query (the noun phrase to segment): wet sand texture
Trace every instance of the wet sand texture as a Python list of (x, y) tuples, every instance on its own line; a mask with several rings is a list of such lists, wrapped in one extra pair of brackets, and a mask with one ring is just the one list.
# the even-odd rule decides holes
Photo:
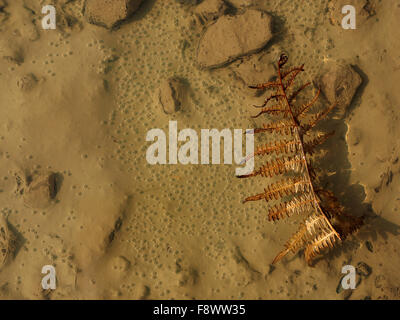
[[(344, 30), (341, 26), (341, 7), (347, 1), (233, 1), (194, 1), (158, 0), (128, 1), (53, 0), (57, 13), (57, 30), (43, 30), (41, 24), (43, 2), (34, 0), (0, 0), (0, 215), (0, 243), (1, 247), (0, 294), (1, 299), (247, 299), (398, 299), (400, 284), (398, 272), (400, 163), (399, 159), (400, 45), (398, 34), (400, 1), (353, 0), (357, 13), (357, 30)], [(261, 190), (270, 182), (262, 178), (245, 181), (235, 178), (235, 165), (151, 165), (146, 162), (146, 133), (154, 127), (168, 132), (169, 121), (177, 121), (179, 129), (247, 129), (272, 121), (267, 117), (255, 120), (252, 105), (262, 105), (265, 96), (247, 87), (273, 78), (276, 74), (276, 61), (283, 50), (288, 54), (292, 65), (306, 64), (302, 80), (323, 89), (318, 108), (339, 97), (342, 107), (319, 128), (325, 132), (335, 130), (335, 134), (326, 144), (316, 165), (323, 186), (333, 191), (350, 215), (366, 215), (366, 224), (355, 236), (348, 239), (309, 268), (300, 255), (287, 257), (274, 267), (271, 262), (286, 240), (296, 230), (298, 221), (275, 224), (268, 221), (266, 203), (255, 202), (242, 205), (242, 200), (254, 190)], [(357, 267), (357, 289), (349, 291), (339, 287), (342, 266), (347, 264)], [(54, 265), (57, 273), (57, 290), (44, 291), (41, 286), (43, 265)], [(255, 143), (268, 142), (271, 137), (264, 135)], [(175, 79), (179, 83), (178, 97), (174, 93)], [(304, 97), (316, 93), (310, 86)], [(55, 185), (48, 177), (56, 175)]]

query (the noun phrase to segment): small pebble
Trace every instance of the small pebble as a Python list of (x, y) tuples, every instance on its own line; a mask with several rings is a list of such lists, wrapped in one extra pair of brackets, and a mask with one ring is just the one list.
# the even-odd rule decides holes
[(373, 252), (373, 246), (371, 242), (370, 241), (366, 241), (365, 246), (366, 244), (367, 249), (371, 252)]

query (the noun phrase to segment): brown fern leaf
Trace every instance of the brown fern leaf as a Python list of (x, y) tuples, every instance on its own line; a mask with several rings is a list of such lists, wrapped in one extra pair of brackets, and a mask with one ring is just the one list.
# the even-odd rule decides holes
[(311, 82), (309, 82), (303, 85), (294, 92), (292, 93), (288, 99), (288, 102), (291, 103), (295, 100), (295, 99), (307, 86), (311, 85)]
[(262, 109), (257, 115), (251, 117), (253, 118), (257, 118), (261, 115), (263, 114), (278, 115), (282, 115), (286, 116), (288, 113), (287, 109), (282, 107), (281, 105), (276, 105), (272, 106), (263, 108)]
[(256, 105), (252, 106), (258, 108), (263, 108), (267, 105), (269, 101), (272, 101), (272, 99), (276, 99), (274, 100), (277, 101), (282, 98), (284, 98), (284, 95), (278, 94), (272, 94), (264, 101), (263, 105), (258, 106)]
[(318, 99), (320, 95), (321, 91), (321, 89), (318, 89), (317, 93), (315, 95), (312, 100), (305, 104), (303, 104), (301, 108), (297, 111), (295, 116), (298, 120), (304, 117), (307, 112), (315, 103)]
[(332, 104), (331, 106), (313, 116), (312, 118), (307, 124), (303, 125), (302, 124), (302, 128), (304, 129), (304, 132), (306, 132), (313, 128), (317, 123), (328, 115), (336, 106), (336, 104)]
[(328, 133), (321, 133), (323, 132), (318, 133), (316, 137), (313, 139), (309, 141), (305, 141), (303, 145), (305, 153), (312, 154), (317, 146), (318, 146), (324, 143), (330, 136), (334, 135), (335, 131), (332, 131)]
[(274, 132), (279, 134), (292, 135), (294, 132), (295, 125), (291, 123), (283, 121), (278, 122), (280, 123), (274, 124), (269, 124), (267, 125), (263, 124), (263, 127), (254, 129), (254, 133), (267, 132)]
[(263, 199), (265, 199), (267, 202), (271, 200), (277, 200), (283, 197), (295, 194), (301, 192), (307, 192), (310, 190), (310, 186), (309, 182), (302, 177), (298, 178), (295, 178), (284, 180), (280, 182), (270, 184), (267, 188), (265, 188), (263, 193), (252, 196), (246, 198), (243, 202), (244, 203), (251, 201), (257, 201)]
[(254, 153), (255, 156), (259, 155), (259, 156), (268, 154), (272, 154), (274, 153), (278, 155), (280, 155), (278, 154), (298, 152), (300, 150), (301, 146), (301, 141), (295, 140), (296, 139), (290, 140), (288, 141), (284, 139), (285, 140), (277, 141), (277, 142), (258, 147), (256, 151)]
[(324, 215), (318, 214), (313, 213), (312, 215), (307, 218), (305, 223), (306, 223), (307, 230), (310, 235), (314, 235), (318, 233), (320, 229), (321, 230), (329, 230), (329, 224), (326, 222), (328, 221)]
[(328, 218), (334, 218), (340, 216), (344, 213), (344, 207), (340, 204), (338, 200), (330, 190), (327, 190), (321, 189), (319, 190), (315, 190), (318, 196), (321, 200), (322, 205), (325, 211)]
[(301, 172), (304, 168), (306, 164), (305, 160), (297, 156), (286, 158), (281, 158), (275, 159), (269, 162), (268, 162), (257, 170), (252, 173), (246, 175), (236, 176), (239, 178), (245, 178), (252, 177), (260, 175), (263, 177), (271, 177), (282, 174), (287, 173), (291, 171), (297, 172)]
[(267, 82), (262, 84), (252, 85), (254, 86), (249, 86), (249, 88), (254, 89), (259, 89), (257, 90), (271, 88), (275, 87), (276, 88), (280, 87), (280, 84), (281, 83), (272, 81), (273, 82)]
[(283, 86), (285, 90), (286, 90), (292, 86), (294, 82), (294, 81), (298, 74), (302, 71), (304, 71), (303, 67), (304, 65), (303, 66), (295, 68), (293, 68), (290, 72), (286, 74), (284, 72), (281, 76), (281, 78), (283, 81), (285, 77), (290, 74), (290, 76), (289, 78)]
[(311, 243), (307, 245), (304, 253), (307, 264), (311, 264), (312, 260), (325, 249), (329, 249), (333, 248), (337, 238), (334, 232), (332, 231), (328, 231), (330, 232), (323, 232), (318, 235)]
[[(363, 224), (363, 218), (352, 217), (346, 214), (343, 208), (331, 192), (318, 188), (318, 178), (311, 164), (311, 155), (317, 146), (323, 143), (334, 132), (317, 134), (314, 138), (307, 138), (310, 130), (334, 108), (335, 104), (314, 115), (308, 115), (308, 112), (317, 100), (320, 94), (320, 89), (309, 102), (299, 107), (293, 106), (297, 96), (311, 83), (302, 84), (297, 90), (292, 89), (295, 79), (304, 69), (304, 65), (282, 71), (282, 67), (288, 62), (288, 56), (282, 53), (277, 64), (278, 68), (278, 76), (276, 81), (269, 82), (251, 87), (257, 89), (272, 89), (273, 93), (264, 102), (259, 113), (254, 119), (264, 114), (284, 116), (282, 120), (254, 129), (254, 133), (264, 132), (291, 136), (288, 140), (284, 139), (258, 147), (252, 156), (272, 154), (280, 155), (281, 157), (268, 162), (250, 174), (238, 177), (240, 178), (259, 176), (272, 178), (277, 175), (294, 175), (294, 177), (287, 177), (279, 182), (272, 183), (265, 188), (263, 192), (246, 198), (243, 202), (255, 201), (265, 199), (267, 203), (275, 199), (281, 202), (269, 208), (268, 219), (274, 221), (296, 214), (307, 214), (296, 233), (286, 242), (285, 249), (276, 256), (272, 263), (280, 261), (288, 252), (295, 252), (305, 247), (305, 259), (310, 264), (313, 258), (327, 248), (331, 248), (340, 240), (355, 232)], [(273, 100), (277, 101), (271, 106), (267, 104)], [(308, 121), (304, 124), (302, 123), (306, 116)], [(287, 200), (283, 197), (292, 197)]]
[(280, 56), (280, 57), (278, 61), (278, 65), (279, 71), (288, 61), (288, 56), (284, 53), (283, 52)]
[(285, 249), (278, 254), (273, 261), (272, 264), (274, 264), (281, 260), (282, 258), (290, 252), (295, 253), (305, 245), (308, 243), (310, 243), (321, 230), (329, 230), (329, 226), (326, 219), (324, 215), (318, 214), (313, 214), (304, 221), (304, 222), (300, 224), (298, 231), (287, 241), (285, 245)]
[(295, 78), (300, 72), (304, 71), (304, 64), (299, 67), (294, 67), (284, 72), (282, 72), (281, 77), (283, 79), (285, 79), (288, 75), (292, 74), (291, 78), (293, 77)]
[(271, 264), (275, 264), (278, 262), (291, 251), (295, 253), (306, 243), (307, 239), (307, 229), (305, 224), (301, 223), (299, 230), (294, 234), (292, 236), (286, 243), (285, 245), (285, 249), (280, 252), (274, 259)]
[(333, 224), (334, 228), (338, 231), (342, 240), (346, 239), (349, 235), (353, 234), (361, 228), (364, 224), (364, 217), (355, 217), (351, 216), (346, 213), (343, 212), (340, 216), (335, 217)]
[(274, 221), (282, 219), (286, 216), (287, 218), (294, 214), (299, 214), (312, 211), (315, 209), (314, 205), (314, 201), (315, 201), (313, 196), (309, 194), (305, 194), (297, 198), (295, 197), (292, 201), (284, 202), (278, 205), (273, 206), (269, 211), (268, 217), (269, 221)]

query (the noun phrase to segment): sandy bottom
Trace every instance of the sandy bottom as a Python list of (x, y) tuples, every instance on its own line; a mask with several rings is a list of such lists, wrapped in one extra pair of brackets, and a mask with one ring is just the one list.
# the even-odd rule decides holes
[[(177, 120), (179, 129), (191, 128), (198, 132), (203, 128), (251, 129), (257, 123), (249, 118), (254, 112), (250, 106), (261, 101), (235, 73), (235, 64), (211, 70), (199, 70), (196, 61), (196, 52), (203, 28), (193, 14), (193, 6), (170, 0), (147, 0), (129, 22), (112, 31), (88, 23), (81, 14), (83, 0), (55, 2), (79, 21), (71, 27), (61, 18), (57, 30), (47, 31), (40, 28), (41, 10), (31, 11), (37, 1), (12, 0), (0, 13), (0, 44), (0, 208), (16, 238), (16, 251), (0, 269), (0, 297), (4, 299), (345, 299), (383, 298), (398, 299), (400, 292), (399, 262), (400, 148), (399, 142), (400, 62), (399, 22), (400, 1), (376, 1), (376, 15), (360, 21), (356, 30), (345, 30), (331, 21), (327, 8), (330, 1), (254, 1), (254, 5), (274, 15), (275, 35), (265, 49), (253, 56), (265, 55), (270, 63), (283, 51), (288, 53), (293, 65), (305, 63), (306, 71), (302, 77), (306, 82), (315, 79), (329, 62), (354, 65), (364, 80), (343, 119), (330, 120), (336, 131), (320, 164), (327, 183), (350, 213), (367, 214), (367, 223), (359, 232), (319, 260), (313, 268), (308, 267), (301, 255), (291, 255), (274, 267), (270, 263), (297, 226), (298, 221), (268, 222), (265, 201), (242, 205), (242, 198), (262, 191), (266, 183), (262, 178), (243, 181), (234, 177), (236, 165), (149, 165), (146, 160), (146, 151), (150, 144), (145, 138), (149, 129), (158, 128), (168, 132), (169, 121)], [(56, 198), (48, 204), (22, 196), (16, 178), (25, 172), (42, 174), (48, 171), (57, 172), (58, 190)], [(172, 77), (185, 79), (187, 95), (180, 111), (166, 115), (157, 99), (157, 91), (162, 81)], [(339, 289), (342, 265), (369, 266), (368, 275), (357, 275), (358, 287), (351, 292)], [(43, 265), (54, 265), (57, 275), (57, 290), (44, 291), (41, 285)]]

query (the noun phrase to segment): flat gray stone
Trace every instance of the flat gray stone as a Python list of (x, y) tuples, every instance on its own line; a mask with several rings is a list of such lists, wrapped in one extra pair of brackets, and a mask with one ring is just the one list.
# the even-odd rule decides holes
[(196, 7), (194, 11), (195, 14), (204, 21), (206, 22), (214, 20), (223, 14), (223, 13), (227, 7), (224, 1), (222, 0), (205, 0)]
[(259, 50), (265, 46), (272, 38), (271, 23), (272, 17), (265, 12), (251, 9), (238, 15), (232, 16), (222, 16), (214, 23), (207, 28), (200, 41), (197, 54), (197, 61), (200, 68), (212, 68), (222, 66), (242, 56)]
[(158, 99), (163, 109), (166, 114), (172, 114), (180, 110), (183, 103), (184, 85), (180, 80), (174, 78), (170, 78), (165, 80), (162, 82), (158, 91)]

